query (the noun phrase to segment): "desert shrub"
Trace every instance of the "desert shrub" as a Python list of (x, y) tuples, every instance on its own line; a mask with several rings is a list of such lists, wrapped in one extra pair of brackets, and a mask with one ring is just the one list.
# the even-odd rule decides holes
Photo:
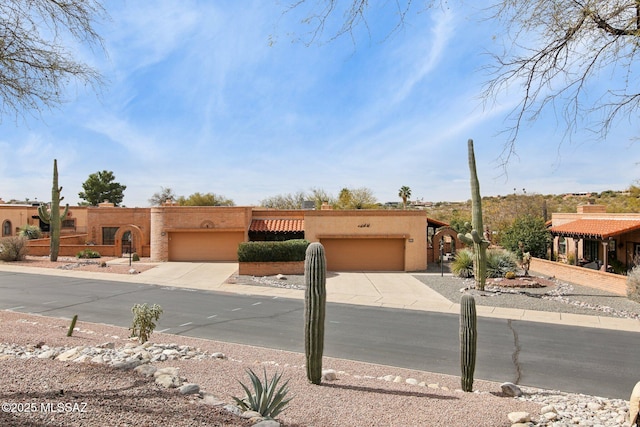
[(26, 244), (26, 238), (19, 236), (12, 236), (8, 237), (0, 238), (0, 260), (5, 261), (17, 261), (24, 260), (28, 252), (28, 248)]
[(640, 302), (640, 266), (636, 266), (628, 272), (626, 284), (627, 286), (627, 294), (628, 298), (636, 302)]
[(140, 259), (139, 255), (135, 252), (130, 256), (132, 257), (132, 261), (140, 261)]
[(292, 239), (294, 240), (282, 241), (252, 242), (244, 242), (239, 244), (238, 251), (238, 258), (239, 262), (287, 262), (304, 261), (307, 247), (310, 243), (306, 240), (300, 239)]
[(85, 259), (92, 258), (100, 258), (101, 256), (98, 251), (94, 251), (90, 249), (84, 249), (76, 254), (76, 257)]
[(146, 304), (136, 304), (131, 308), (134, 315), (133, 323), (130, 329), (131, 331), (131, 337), (137, 337), (140, 342), (143, 343), (147, 342), (149, 338), (156, 326), (156, 323), (163, 311), (159, 305), (154, 304), (150, 307)]
[(244, 411), (252, 410), (259, 413), (264, 417), (274, 419), (287, 405), (292, 398), (286, 399), (288, 391), (288, 380), (279, 386), (282, 375), (276, 372), (270, 381), (267, 377), (266, 369), (264, 369), (264, 382), (250, 369), (246, 370), (249, 376), (252, 384), (252, 390), (247, 386), (241, 382), (240, 383), (246, 394), (245, 398), (241, 399), (234, 396), (232, 397), (239, 407)]
[(576, 265), (576, 261), (574, 252), (567, 254), (566, 259), (566, 264), (572, 265)]
[(28, 224), (21, 227), (20, 226), (19, 232), (19, 236), (24, 237), (29, 240), (42, 238), (42, 232), (41, 230), (38, 226), (34, 225), (30, 225)]
[(463, 249), (456, 252), (454, 259), (451, 264), (451, 270), (453, 274), (459, 277), (468, 278), (473, 277), (473, 252), (468, 249)]
[(509, 251), (503, 250), (489, 250), (487, 253), (487, 277), (492, 278), (503, 278), (507, 272), (514, 271), (517, 269), (517, 260), (516, 255)]

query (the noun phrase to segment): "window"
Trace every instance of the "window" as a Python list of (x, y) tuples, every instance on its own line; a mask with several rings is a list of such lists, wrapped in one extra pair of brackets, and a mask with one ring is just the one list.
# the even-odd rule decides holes
[(66, 228), (75, 229), (75, 219), (66, 219), (61, 222), (61, 228)]
[(585, 240), (583, 250), (583, 258), (589, 261), (597, 261), (598, 257), (599, 242), (594, 240)]
[(10, 221), (9, 220), (5, 220), (3, 223), (2, 232), (2, 236), (11, 236), (12, 234), (12, 225)]
[(561, 236), (560, 235), (558, 242), (558, 254), (561, 255), (566, 255), (566, 241), (565, 237)]
[(102, 244), (105, 245), (114, 245), (115, 243), (115, 236), (118, 230), (118, 227), (103, 227), (102, 230)]

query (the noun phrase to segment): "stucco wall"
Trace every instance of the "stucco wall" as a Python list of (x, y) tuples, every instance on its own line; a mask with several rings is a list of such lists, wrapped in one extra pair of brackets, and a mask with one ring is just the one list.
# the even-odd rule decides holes
[(169, 231), (197, 231), (210, 232), (214, 230), (229, 231), (243, 231), (245, 235), (245, 242), (248, 238), (247, 232), (251, 219), (251, 207), (195, 207), (173, 206), (163, 206), (150, 208), (151, 248), (151, 260), (157, 262), (168, 261), (169, 255)]
[(311, 242), (316, 242), (323, 238), (405, 238), (405, 271), (421, 271), (426, 269), (427, 265), (426, 216), (424, 212), (416, 211), (348, 210), (350, 211), (305, 211), (305, 238)]
[(530, 267), (531, 271), (565, 281), (602, 290), (616, 294), (626, 296), (626, 276), (619, 275), (566, 264), (559, 262), (550, 261), (537, 258), (533, 258)]

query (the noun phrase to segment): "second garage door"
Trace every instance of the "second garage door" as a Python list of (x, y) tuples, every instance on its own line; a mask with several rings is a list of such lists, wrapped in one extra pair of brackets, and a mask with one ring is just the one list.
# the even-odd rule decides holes
[(194, 262), (203, 261), (237, 261), (237, 251), (239, 243), (244, 241), (244, 233), (240, 232), (171, 232), (169, 236), (169, 261), (190, 261)]
[(327, 261), (327, 269), (331, 271), (404, 271), (405, 260), (405, 239), (397, 238), (325, 238), (320, 240), (325, 249)]

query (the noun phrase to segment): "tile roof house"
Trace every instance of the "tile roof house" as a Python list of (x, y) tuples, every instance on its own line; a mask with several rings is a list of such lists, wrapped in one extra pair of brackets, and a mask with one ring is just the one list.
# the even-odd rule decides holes
[(640, 213), (607, 213), (605, 205), (579, 205), (576, 213), (552, 213), (552, 224), (549, 230), (553, 237), (553, 254), (556, 254), (558, 259), (593, 268), (607, 270), (618, 269), (625, 271), (635, 265), (635, 257), (640, 258)]

